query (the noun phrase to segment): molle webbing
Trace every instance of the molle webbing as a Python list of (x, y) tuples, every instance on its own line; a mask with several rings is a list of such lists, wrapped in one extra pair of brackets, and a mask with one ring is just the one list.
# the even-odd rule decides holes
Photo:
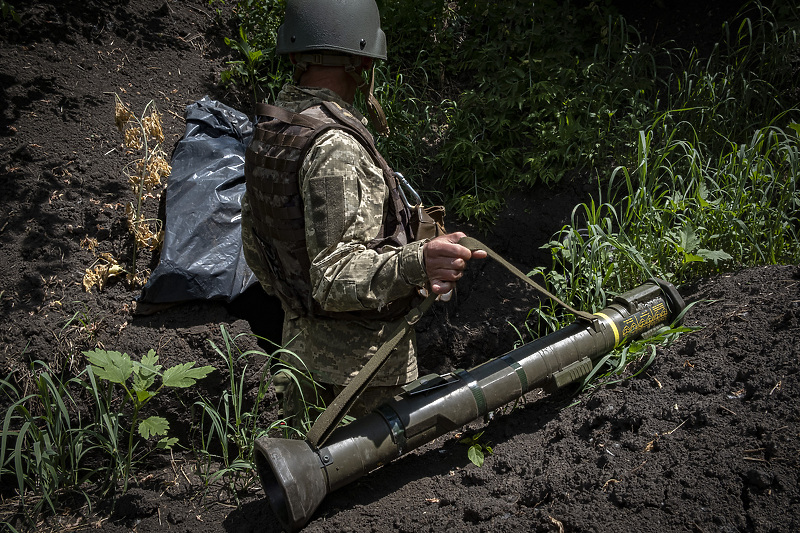
[(245, 169), (248, 197), (252, 211), (252, 229), (258, 244), (260, 262), (271, 275), (270, 282), (280, 297), (296, 312), (306, 314), (311, 307), (309, 271), (310, 263), (306, 250), (303, 208), (297, 175), (299, 168), (307, 150), (312, 144), (314, 130), (325, 123), (299, 114), (294, 116), (279, 108), (268, 109), (258, 105), (257, 112), (269, 119), (256, 125), (253, 139), (245, 154)]

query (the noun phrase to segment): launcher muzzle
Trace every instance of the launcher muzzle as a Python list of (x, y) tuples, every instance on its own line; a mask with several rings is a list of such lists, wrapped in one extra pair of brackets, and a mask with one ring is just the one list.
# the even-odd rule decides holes
[(409, 451), (481, 417), (537, 388), (562, 387), (586, 376), (596, 361), (620, 344), (651, 335), (658, 329), (675, 321), (686, 305), (673, 284), (654, 278), (648, 282), (615, 298), (609, 306), (594, 314), (594, 321), (579, 320), (566, 327), (471, 369), (440, 375), (426, 375), (405, 387), (405, 391), (369, 414), (335, 430), (323, 446), (316, 448), (306, 441), (263, 437), (255, 442), (257, 471), (270, 505), (283, 526), (291, 531), (303, 528), (327, 494), (348, 484)]

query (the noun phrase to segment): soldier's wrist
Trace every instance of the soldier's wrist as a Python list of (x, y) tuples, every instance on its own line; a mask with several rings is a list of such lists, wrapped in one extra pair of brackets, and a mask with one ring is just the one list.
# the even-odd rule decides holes
[(403, 246), (400, 256), (400, 273), (406, 283), (411, 286), (421, 287), (426, 285), (428, 280), (425, 266), (423, 248), (428, 239), (420, 241), (416, 241)]

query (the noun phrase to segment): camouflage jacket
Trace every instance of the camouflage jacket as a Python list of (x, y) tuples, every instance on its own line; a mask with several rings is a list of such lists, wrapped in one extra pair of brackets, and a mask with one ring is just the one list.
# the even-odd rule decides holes
[[(284, 303), (283, 343), (307, 366), (318, 381), (345, 385), (389, 337), (399, 321), (372, 320), (365, 311), (382, 309), (388, 303), (407, 296), (427, 282), (422, 256), (422, 241), (395, 247), (385, 245), (379, 252), (365, 246), (379, 234), (388, 196), (388, 190), (380, 167), (375, 164), (366, 149), (348, 133), (337, 128), (321, 134), (307, 154), (298, 173), (304, 209), (306, 242), (310, 265), (311, 290), (314, 300), (327, 312), (361, 312), (356, 320), (344, 320), (318, 316), (300, 316)], [(412, 329), (400, 343), (372, 384), (377, 386), (398, 385), (417, 378), (415, 334)], [(363, 117), (331, 91), (286, 86), (275, 104), (293, 112), (301, 112), (325, 100), (335, 102), (362, 122)], [(266, 267), (258, 256), (250, 222), (252, 215), (247, 194), (243, 200), (242, 237), (248, 263), (268, 292), (272, 292)], [(345, 200), (334, 204), (325, 201), (332, 191)]]

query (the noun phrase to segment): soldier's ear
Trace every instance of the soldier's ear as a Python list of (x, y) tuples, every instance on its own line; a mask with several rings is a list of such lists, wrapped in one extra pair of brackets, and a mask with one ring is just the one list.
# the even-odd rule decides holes
[(289, 56), (290, 60), (293, 65), (296, 65), (297, 63), (295, 53), (290, 53)]

